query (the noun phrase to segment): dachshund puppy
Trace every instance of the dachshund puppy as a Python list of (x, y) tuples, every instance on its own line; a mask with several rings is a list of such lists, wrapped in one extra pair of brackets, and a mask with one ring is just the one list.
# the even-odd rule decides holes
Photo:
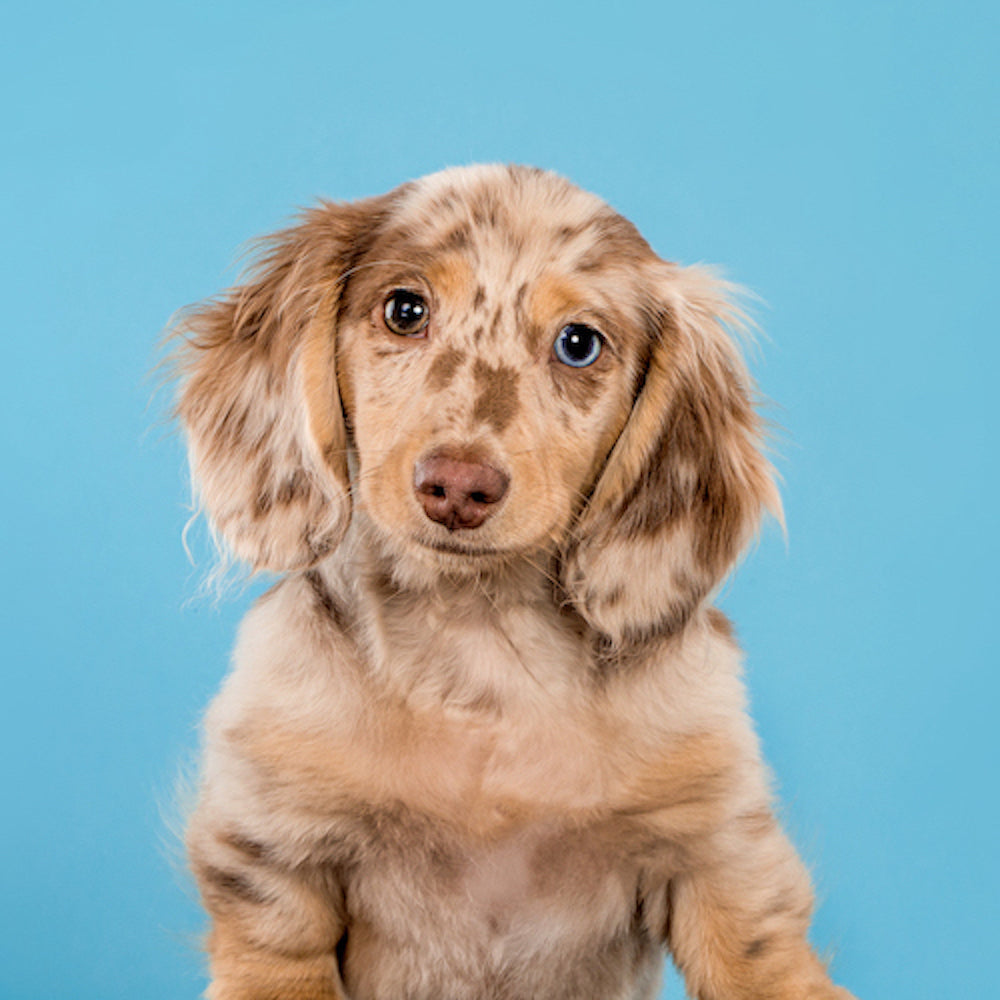
[(322, 203), (266, 242), (246, 283), (187, 313), (179, 353), (179, 404), (200, 504), (229, 552), (255, 569), (283, 574), (243, 622), (230, 675), (207, 716), (201, 790), (186, 842), (210, 921), (211, 1000), (627, 1000), (655, 997), (667, 948), (699, 1000), (845, 1000), (806, 941), (812, 898), (807, 874), (773, 816), (766, 769), (746, 710), (737, 643), (709, 597), (755, 533), (764, 512), (781, 513), (744, 366), (727, 330), (740, 320), (723, 284), (704, 271), (662, 261), (626, 219), (556, 175), (520, 167), (483, 166), (445, 171), (355, 204)]

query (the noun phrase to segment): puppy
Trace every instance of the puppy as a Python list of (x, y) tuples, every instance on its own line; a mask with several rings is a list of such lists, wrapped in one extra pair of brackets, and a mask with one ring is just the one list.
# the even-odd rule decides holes
[(246, 283), (189, 312), (183, 324), (178, 405), (201, 507), (234, 557), (284, 578), (253, 606), (240, 631), (232, 671), (206, 717), (202, 784), (186, 842), (210, 922), (211, 1000), (627, 1000), (655, 997), (667, 948), (699, 1000), (844, 998), (806, 942), (812, 896), (806, 872), (772, 814), (768, 778), (745, 706), (737, 643), (709, 597), (778, 500), (745, 370), (727, 330), (740, 316), (710, 273), (661, 261), (631, 224), (592, 195), (545, 171), (488, 165), (442, 172), (356, 204), (322, 203), (266, 243)]

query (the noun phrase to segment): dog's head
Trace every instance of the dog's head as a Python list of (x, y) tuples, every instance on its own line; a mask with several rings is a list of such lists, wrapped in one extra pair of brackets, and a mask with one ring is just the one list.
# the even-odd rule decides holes
[(235, 555), (259, 569), (294, 570), (314, 564), (336, 546), (355, 512), (384, 551), (440, 574), (482, 573), (521, 558), (558, 564), (568, 599), (592, 626), (615, 642), (654, 628), (678, 629), (728, 570), (757, 527), (763, 510), (779, 507), (742, 361), (725, 328), (736, 316), (723, 285), (702, 270), (677, 267), (658, 258), (631, 224), (599, 200), (551, 174), (531, 169), (490, 166), (445, 171), (365, 202), (321, 205), (266, 242), (257, 267), (244, 284), (188, 313), (180, 356), (182, 384), (178, 410), (188, 434), (193, 470), (204, 509)]

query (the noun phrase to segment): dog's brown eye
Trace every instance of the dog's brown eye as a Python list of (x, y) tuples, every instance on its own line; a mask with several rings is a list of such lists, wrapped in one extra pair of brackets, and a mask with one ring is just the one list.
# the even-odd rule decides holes
[(429, 317), (428, 305), (422, 296), (414, 292), (402, 289), (398, 289), (392, 293), (386, 301), (384, 308), (384, 316), (387, 327), (394, 333), (403, 336), (415, 336), (421, 333), (427, 324)]
[(561, 330), (552, 348), (557, 359), (564, 364), (579, 368), (586, 367), (594, 363), (600, 355), (603, 345), (603, 338), (599, 332), (584, 324), (574, 323), (566, 326)]

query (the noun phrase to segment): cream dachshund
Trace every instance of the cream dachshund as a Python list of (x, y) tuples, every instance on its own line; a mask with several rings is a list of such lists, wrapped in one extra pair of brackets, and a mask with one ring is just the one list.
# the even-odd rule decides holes
[(188, 853), (209, 916), (210, 1000), (635, 1000), (656, 996), (667, 949), (698, 1000), (846, 1000), (806, 941), (812, 901), (808, 875), (773, 815), (768, 775), (747, 710), (737, 643), (710, 597), (768, 513), (781, 514), (746, 371), (729, 332), (741, 322), (727, 286), (705, 271), (662, 261), (628, 220), (556, 175), (523, 167), (479, 166), (444, 171), (358, 203), (321, 203), (265, 243), (246, 282), (188, 312), (180, 328), (178, 413), (186, 433), (199, 503), (229, 554), (253, 568), (283, 575), (243, 621), (230, 674), (207, 716), (199, 797), (188, 827)]

